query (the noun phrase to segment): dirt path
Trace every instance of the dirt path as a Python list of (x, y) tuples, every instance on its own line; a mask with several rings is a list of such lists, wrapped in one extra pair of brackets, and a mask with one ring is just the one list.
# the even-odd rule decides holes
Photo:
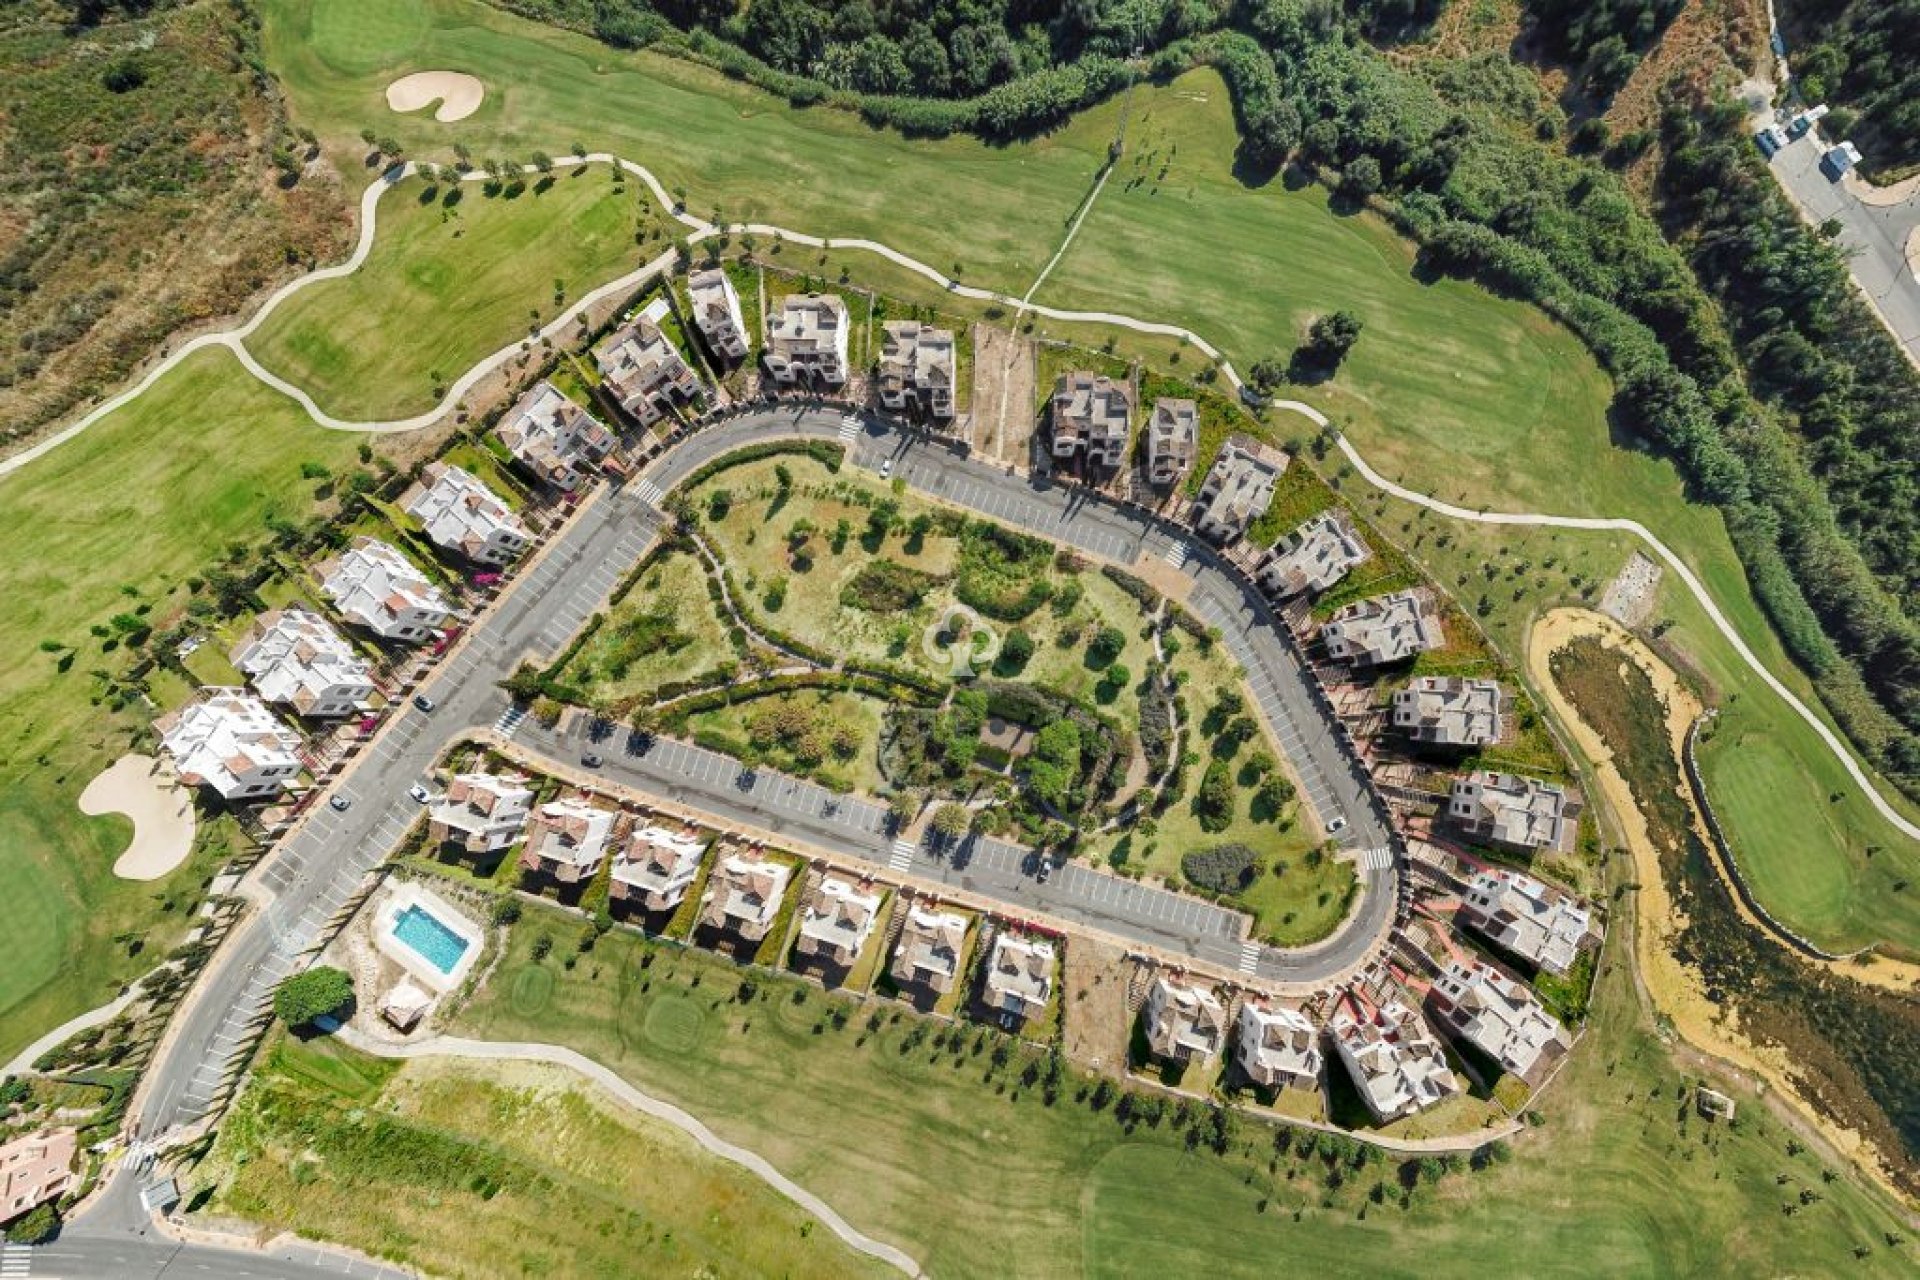
[[(1681, 758), (1688, 729), (1702, 708), (1696, 698), (1644, 644), (1607, 617), (1584, 610), (1558, 608), (1537, 621), (1528, 639), (1527, 668), (1541, 695), (1594, 768), (1594, 776), (1632, 854), (1636, 889), (1634, 942), (1636, 968), (1655, 1007), (1691, 1045), (1769, 1084), (1796, 1112), (1854, 1162), (1874, 1173), (1883, 1186), (1893, 1185), (1875, 1149), (1861, 1134), (1828, 1118), (1797, 1090), (1786, 1052), (1749, 1041), (1722, 1009), (1707, 999), (1696, 971), (1678, 961), (1672, 945), (1687, 923), (1670, 893), (1648, 826), (1609, 750), (1560, 692), (1549, 667), (1550, 655), (1579, 638), (1594, 637), (1645, 672), (1666, 706), (1666, 726), (1676, 761)], [(1837, 962), (1826, 965), (1831, 972), (1851, 979), (1881, 983), (1895, 989), (1912, 989), (1912, 966)], [(1703, 842), (1710, 839), (1695, 810), (1694, 821)], [(1689, 793), (1678, 775), (1673, 783), (1684, 799)], [(1743, 919), (1754, 928), (1764, 927), (1742, 909)]]

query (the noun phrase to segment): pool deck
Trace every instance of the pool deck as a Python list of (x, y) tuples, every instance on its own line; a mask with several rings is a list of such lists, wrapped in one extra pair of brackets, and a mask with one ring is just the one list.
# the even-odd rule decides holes
[[(380, 954), (400, 965), (413, 979), (437, 995), (456, 987), (466, 976), (482, 952), (483, 936), (481, 928), (432, 890), (416, 883), (406, 882), (393, 885), (377, 907), (373, 933), (374, 943)], [(468, 945), (450, 971), (444, 973), (426, 957), (394, 935), (397, 919), (410, 908), (417, 908), (436, 919)]]

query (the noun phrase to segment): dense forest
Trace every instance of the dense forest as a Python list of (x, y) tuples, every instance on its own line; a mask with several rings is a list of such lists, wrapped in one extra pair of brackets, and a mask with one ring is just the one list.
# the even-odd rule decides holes
[(1836, 138), (1850, 136), (1862, 147), (1868, 169), (1899, 170), (1920, 165), (1920, 0), (1779, 0), (1779, 18), (1787, 34), (1789, 66), (1807, 102), (1829, 101), (1837, 108), (1830, 124)]
[(1531, 34), (1551, 57), (1574, 69), (1576, 82), (1593, 98), (1605, 103), (1625, 85), (1639, 61), (1684, 6), (1684, 0), (1522, 0)]

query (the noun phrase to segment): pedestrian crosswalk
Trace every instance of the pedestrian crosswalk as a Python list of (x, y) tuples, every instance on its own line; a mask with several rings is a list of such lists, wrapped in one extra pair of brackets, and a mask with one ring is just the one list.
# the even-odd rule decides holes
[(1362, 849), (1356, 857), (1357, 868), (1363, 872), (1388, 869), (1393, 863), (1393, 852), (1389, 847)]
[(861, 418), (856, 414), (848, 413), (843, 415), (839, 432), (839, 438), (842, 443), (850, 445), (862, 431), (864, 424)]
[(31, 1247), (10, 1243), (0, 1246), (0, 1277), (4, 1277), (8, 1280), (19, 1280), (30, 1275), (33, 1254)]
[(904, 838), (895, 841), (889, 863), (890, 868), (897, 872), (903, 872), (911, 868), (918, 846), (913, 842)]
[(503, 712), (496, 723), (495, 728), (502, 736), (511, 739), (528, 714), (528, 708), (524, 704), (516, 703)]
[(653, 506), (658, 506), (666, 495), (664, 490), (652, 480), (644, 477), (636, 481), (634, 492), (641, 502)]
[(1183, 568), (1190, 554), (1190, 545), (1183, 539), (1176, 538), (1172, 540), (1163, 557), (1167, 563), (1176, 569)]
[(1259, 943), (1252, 941), (1242, 942), (1241, 953), (1238, 967), (1243, 972), (1249, 974), (1255, 973), (1261, 951), (1261, 947)]

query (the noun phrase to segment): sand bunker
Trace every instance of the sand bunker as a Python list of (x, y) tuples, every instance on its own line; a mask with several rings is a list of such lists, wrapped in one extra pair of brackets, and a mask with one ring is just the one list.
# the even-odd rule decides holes
[(80, 795), (77, 807), (90, 817), (119, 812), (131, 820), (135, 828), (132, 840), (112, 869), (119, 878), (140, 881), (157, 880), (182, 864), (192, 848), (196, 821), (190, 793), (149, 756), (130, 752), (94, 778)]
[(411, 74), (391, 83), (386, 92), (388, 105), (394, 112), (407, 113), (419, 110), (437, 101), (441, 103), (434, 114), (434, 119), (445, 124), (471, 116), (481, 104), (485, 92), (483, 82), (470, 74), (447, 71), (429, 71)]

